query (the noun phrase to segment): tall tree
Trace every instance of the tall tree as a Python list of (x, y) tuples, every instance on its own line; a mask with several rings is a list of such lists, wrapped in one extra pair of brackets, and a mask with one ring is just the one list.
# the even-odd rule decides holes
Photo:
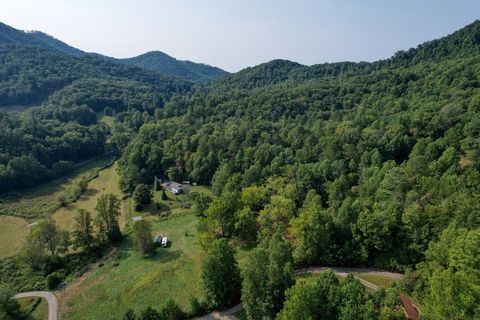
[(103, 194), (98, 198), (96, 208), (96, 214), (95, 223), (98, 229), (99, 238), (103, 242), (108, 242), (106, 241), (115, 242), (121, 240), (122, 236), (119, 225), (118, 220), (120, 213), (120, 199), (116, 195), (112, 194)]
[(221, 196), (213, 200), (210, 204), (208, 208), (205, 212), (207, 222), (212, 232), (215, 232), (222, 236), (231, 236), (234, 230), (235, 216), (235, 211), (239, 208), (240, 204), (240, 194), (237, 192), (224, 192)]
[(135, 189), (132, 195), (133, 200), (135, 204), (136, 210), (141, 210), (145, 206), (151, 203), (152, 201), (152, 193), (149, 187), (145, 184), (138, 184)]
[(55, 221), (50, 219), (46, 220), (41, 220), (34, 228), (33, 232), (38, 234), (38, 238), (40, 242), (44, 244), (48, 249), (50, 251), (51, 255), (55, 255), (58, 244), (59, 238), (59, 232), (56, 225)]
[(211, 245), (204, 260), (202, 270), (202, 281), (206, 299), (210, 306), (215, 308), (219, 308), (231, 305), (237, 302), (240, 297), (240, 274), (234, 254), (234, 250), (229, 244), (227, 239), (216, 239)]
[(141, 220), (134, 223), (133, 227), (134, 231), (134, 235), (135, 241), (139, 247), (140, 251), (145, 254), (151, 253), (156, 249), (153, 242), (150, 223), (145, 220)]
[(0, 283), (0, 319), (5, 320), (18, 320), (25, 319), (26, 315), (21, 311), (18, 301), (13, 298), (14, 294), (13, 290), (10, 287), (3, 283)]
[(45, 251), (45, 247), (39, 239), (39, 235), (31, 230), (27, 237), (27, 241), (25, 245), (22, 249), (19, 254), (20, 259), (25, 263), (33, 270), (40, 270), (44, 265), (47, 259), (47, 256)]
[[(340, 310), (344, 310), (345, 305), (355, 304), (358, 298), (353, 292), (357, 287), (345, 289), (345, 292), (353, 293), (346, 300), (341, 293), (342, 286), (334, 273), (330, 270), (324, 272), (316, 279), (298, 279), (295, 285), (287, 290), (285, 305), (278, 317), (279, 320), (296, 319), (316, 319), (335, 320), (339, 319), (339, 314)], [(347, 315), (346, 310), (341, 319), (368, 319), (363, 317), (363, 306), (358, 306), (361, 311), (358, 315), (353, 313)], [(371, 298), (363, 294), (366, 292), (360, 288), (359, 294), (366, 299), (361, 303), (371, 304)], [(367, 318), (373, 320), (377, 317)]]
[(85, 250), (89, 250), (93, 245), (94, 241), (92, 220), (91, 213), (83, 209), (79, 209), (76, 214), (74, 218), (73, 235), (73, 243), (75, 247), (82, 248)]
[(71, 234), (69, 231), (65, 230), (60, 230), (58, 234), (58, 247), (57, 251), (62, 254), (68, 254), (69, 252), (69, 248), (72, 243), (71, 240)]
[(243, 279), (242, 288), (242, 299), (248, 316), (252, 319), (274, 319), (276, 315), (282, 308), (285, 297), (285, 290), (292, 286), (294, 281), (293, 274), (293, 262), (292, 251), (289, 243), (277, 232), (272, 237), (269, 241), (262, 244), (262, 246), (251, 252), (247, 259), (246, 265), (242, 272)]
[(322, 264), (328, 264), (332, 262), (331, 258), (328, 255), (329, 247), (332, 243), (333, 224), (333, 220), (327, 210), (323, 208), (321, 198), (313, 190), (308, 193), (298, 216), (291, 220), (292, 230), (296, 242), (294, 253), (296, 261), (301, 264), (312, 264), (317, 263)]

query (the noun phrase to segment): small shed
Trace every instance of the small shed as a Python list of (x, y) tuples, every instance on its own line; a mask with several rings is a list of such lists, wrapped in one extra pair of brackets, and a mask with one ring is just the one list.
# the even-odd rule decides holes
[(134, 217), (133, 218), (134, 223), (135, 222), (143, 220), (142, 216), (136, 216)]

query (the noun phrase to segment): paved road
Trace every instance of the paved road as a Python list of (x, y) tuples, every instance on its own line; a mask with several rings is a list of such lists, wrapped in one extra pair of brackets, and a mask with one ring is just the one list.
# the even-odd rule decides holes
[[(371, 268), (361, 268), (339, 267), (323, 267), (319, 266), (317, 267), (312, 267), (299, 269), (295, 270), (295, 275), (298, 275), (310, 273), (320, 273), (330, 269), (336, 274), (340, 276), (346, 276), (350, 273), (365, 273), (384, 276), (396, 280), (403, 278), (403, 274), (385, 271), (379, 269)], [(213, 320), (217, 319), (228, 320), (236, 320), (237, 318), (232, 315), (239, 311), (243, 308), (242, 304), (238, 304), (233, 307), (229, 309), (222, 311), (215, 311), (207, 315), (200, 317), (194, 319), (197, 320)], [(380, 288), (378, 286), (372, 283), (357, 277), (358, 280), (367, 287), (374, 289)]]
[(43, 298), (47, 301), (48, 305), (48, 320), (57, 320), (58, 306), (58, 301), (55, 295), (52, 293), (44, 291), (34, 291), (30, 292), (20, 293), (13, 297), (17, 299), (20, 298), (39, 297)]

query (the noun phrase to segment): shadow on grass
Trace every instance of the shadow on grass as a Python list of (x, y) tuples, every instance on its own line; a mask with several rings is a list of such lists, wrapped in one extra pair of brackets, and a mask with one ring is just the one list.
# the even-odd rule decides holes
[(94, 195), (98, 194), (99, 190), (94, 188), (90, 188), (86, 190), (83, 194), (83, 196), (87, 198), (89, 197), (96, 196)]
[(171, 250), (171, 242), (169, 241), (167, 248), (161, 247), (157, 247), (154, 253), (142, 256), (134, 242), (132, 238), (126, 238), (123, 242), (116, 254), (114, 255), (113, 259), (119, 262), (126, 260), (130, 258), (135, 255), (138, 255), (142, 257), (142, 259), (153, 261), (163, 262), (167, 262), (175, 260), (179, 258), (182, 254), (182, 252), (178, 250)]
[(163, 248), (157, 248), (157, 249), (153, 254), (147, 255), (144, 256), (143, 259), (152, 261), (163, 262), (161, 263), (177, 260), (182, 255), (180, 251), (176, 250), (170, 250)]

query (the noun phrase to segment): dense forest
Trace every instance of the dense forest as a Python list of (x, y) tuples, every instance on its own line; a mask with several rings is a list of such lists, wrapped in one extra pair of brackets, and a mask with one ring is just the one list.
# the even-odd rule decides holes
[[(206, 260), (205, 277), (224, 274), (214, 268), (234, 259), (228, 241), (256, 247), (247, 258), (247, 269), (240, 274), (232, 268), (237, 285), (243, 279), (242, 288), (222, 285), (227, 292), (221, 296), (207, 295), (210, 305), (216, 307), (227, 306), (242, 297), (249, 318), (288, 319), (301, 313), (304, 318), (318, 318), (315, 308), (300, 309), (296, 303), (331, 290), (329, 305), (332, 319), (397, 319), (398, 314), (389, 314), (390, 291), (380, 298), (370, 294), (352, 278), (341, 284), (329, 273), (312, 284), (305, 281), (293, 282), (293, 268), (314, 265), (372, 266), (407, 272), (401, 288), (421, 304), (425, 319), (477, 319), (480, 315), (480, 141), (480, 21), (476, 22), (450, 35), (395, 54), (391, 59), (370, 63), (338, 63), (307, 66), (284, 60), (275, 60), (201, 85), (92, 57), (77, 58), (53, 53), (38, 47), (10, 44), (0, 45), (0, 100), (3, 104), (32, 103), (45, 96), (43, 105), (21, 114), (0, 113), (0, 191), (24, 187), (64, 172), (74, 163), (110, 151), (117, 154), (121, 186), (126, 194), (132, 194), (141, 185), (153, 185), (157, 177), (211, 184), (216, 199), (196, 198), (196, 212), (201, 215), (199, 243), (212, 257)], [(97, 121), (98, 112), (114, 116), (115, 122), (111, 129)], [(338, 291), (352, 298), (340, 301)], [(253, 291), (256, 283), (262, 283), (261, 290)], [(263, 299), (265, 305), (254, 305)]]
[(71, 168), (74, 163), (102, 154), (106, 151), (108, 128), (98, 124), (96, 112), (106, 112), (110, 115), (133, 109), (143, 113), (143, 120), (149, 113), (153, 116), (154, 110), (160, 108), (176, 94), (186, 94), (192, 90), (192, 83), (136, 67), (118, 64), (94, 57), (78, 58), (45, 49), (38, 46), (31, 46), (14, 43), (0, 44), (0, 105), (15, 105), (43, 103), (41, 107), (31, 109), (23, 114), (7, 114), (0, 111), (1, 130), (0, 157), (0, 192), (32, 185), (39, 181), (57, 176)]
[(478, 275), (480, 271), (477, 251), (480, 244), (479, 190), (480, 186), (479, 158), (480, 128), (480, 25), (478, 21), (451, 35), (396, 54), (390, 59), (370, 64), (339, 63), (306, 67), (292, 62), (279, 60), (241, 71), (199, 89), (192, 95), (172, 100), (176, 113), (160, 112), (140, 129), (138, 134), (125, 149), (119, 162), (123, 188), (130, 193), (138, 183), (151, 183), (156, 175), (176, 180), (188, 179), (201, 183), (210, 183), (219, 198), (208, 207), (201, 227), (205, 234), (240, 238), (246, 241), (267, 242), (276, 231), (292, 241), (296, 265), (370, 265), (399, 270), (416, 269), (407, 279), (409, 292), (425, 306), (425, 313), (435, 319), (472, 319), (478, 315)]
[(186, 61), (178, 60), (160, 51), (152, 51), (132, 58), (118, 59), (117, 61), (121, 63), (138, 66), (147, 69), (161, 73), (167, 74), (191, 81), (205, 83), (220, 77), (226, 74), (224, 70), (204, 64), (194, 63), (190, 61)]

